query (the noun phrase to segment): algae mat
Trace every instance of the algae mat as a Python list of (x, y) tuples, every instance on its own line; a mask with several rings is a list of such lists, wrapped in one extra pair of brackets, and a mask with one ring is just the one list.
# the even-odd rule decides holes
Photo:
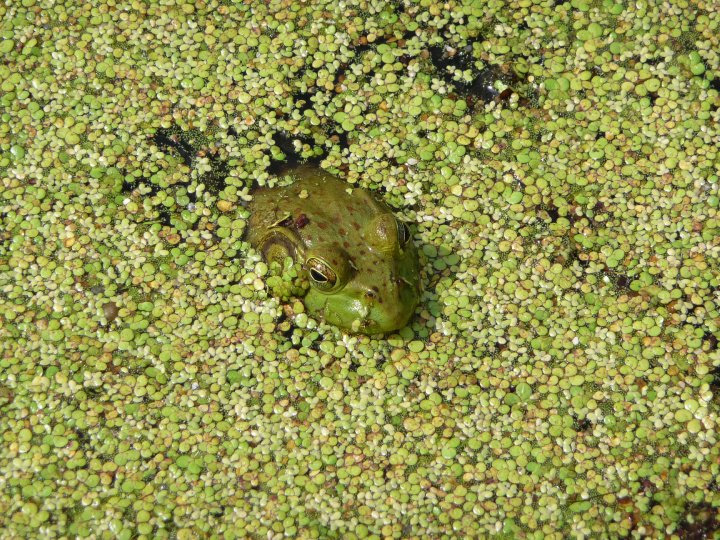
[[(236, 2), (14, 0), (0, 7), (0, 532), (2, 538), (282, 538), (474, 537), (541, 538), (702, 537), (718, 530), (720, 274), (719, 162), (720, 11), (718, 2), (504, 1)], [(293, 269), (276, 276), (243, 239), (253, 187), (284, 182), (283, 165), (308, 160), (383, 197), (413, 228), (420, 251), (424, 294), (410, 326), (391, 336), (348, 336), (304, 313)]]

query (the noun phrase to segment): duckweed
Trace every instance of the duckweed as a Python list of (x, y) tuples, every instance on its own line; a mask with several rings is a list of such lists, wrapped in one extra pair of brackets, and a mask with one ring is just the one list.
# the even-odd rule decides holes
[[(711, 3), (521, 2), (309, 2), (57, 2), (45, 10), (26, 0), (0, 6), (0, 103), (0, 501), (2, 530), (10, 537), (186, 538), (221, 537), (405, 538), (410, 537), (700, 537), (718, 530), (720, 315), (719, 115), (720, 13)], [(385, 338), (346, 335), (303, 312), (305, 286), (293, 266), (266, 265), (243, 239), (253, 187), (281, 183), (283, 166), (309, 159), (349, 182), (376, 191), (409, 223), (421, 252), (423, 298), (409, 326)]]

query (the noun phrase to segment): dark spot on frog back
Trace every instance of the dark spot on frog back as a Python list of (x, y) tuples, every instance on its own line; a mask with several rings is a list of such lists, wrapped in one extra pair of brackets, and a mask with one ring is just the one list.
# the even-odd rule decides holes
[(293, 225), (293, 221), (292, 216), (289, 215), (277, 224), (280, 226), (285, 227), (289, 227)]
[(310, 219), (303, 213), (301, 213), (295, 220), (294, 224), (295, 228), (299, 230), (303, 228), (310, 223)]

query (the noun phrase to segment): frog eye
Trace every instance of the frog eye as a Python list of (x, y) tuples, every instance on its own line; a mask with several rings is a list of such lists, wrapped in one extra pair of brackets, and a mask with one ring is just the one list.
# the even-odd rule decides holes
[(401, 248), (405, 246), (410, 240), (411, 236), (409, 228), (405, 222), (398, 221), (397, 223), (398, 243)]
[(323, 291), (328, 291), (334, 288), (338, 280), (336, 272), (326, 263), (320, 259), (313, 257), (306, 260), (306, 266), (310, 279), (314, 286)]

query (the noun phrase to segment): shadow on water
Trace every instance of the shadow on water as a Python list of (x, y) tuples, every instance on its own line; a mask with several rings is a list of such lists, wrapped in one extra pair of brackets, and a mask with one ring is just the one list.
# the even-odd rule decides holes
[[(176, 128), (161, 128), (152, 136), (152, 141), (159, 149), (176, 153), (181, 157), (185, 165), (192, 168), (198, 158), (207, 157), (210, 163), (210, 169), (202, 175), (199, 181), (204, 184), (209, 193), (216, 195), (226, 188), (226, 178), (229, 173), (229, 167), (227, 162), (219, 157), (217, 150), (209, 147), (203, 146), (202, 143), (206, 142), (201, 133), (194, 130), (189, 132), (183, 132)], [(191, 200), (195, 203), (195, 193), (189, 193)], [(193, 144), (194, 140), (200, 141), (201, 145)]]
[(171, 129), (159, 129), (152, 138), (155, 145), (162, 150), (173, 150), (181, 156), (185, 165), (191, 167), (193, 163), (196, 152), (190, 144), (179, 135)]
[[(293, 138), (281, 132), (275, 132), (272, 136), (274, 144), (279, 148), (282, 153), (282, 158), (271, 158), (271, 163), (267, 170), (270, 175), (276, 176), (280, 176), (286, 173), (300, 165), (308, 163), (318, 165), (327, 155), (326, 151), (317, 156), (304, 159), (299, 151), (295, 147), (294, 141), (309, 144), (313, 143), (308, 137), (297, 137)], [(343, 148), (347, 147), (347, 134), (344, 134)]]
[[(493, 64), (487, 65), (479, 70), (476, 65), (476, 59), (473, 54), (473, 43), (478, 42), (480, 38), (478, 37), (462, 48), (457, 49), (444, 45), (437, 45), (429, 48), (430, 59), (440, 77), (453, 88), (458, 95), (466, 100), (471, 109), (476, 102), (506, 101), (518, 87), (522, 81), (510, 66)], [(468, 81), (458, 79), (454, 74), (466, 71), (471, 71), (472, 78)], [(530, 99), (520, 95), (520, 105), (529, 107)], [(497, 82), (507, 87), (502, 90), (497, 89)]]
[[(206, 138), (198, 130), (184, 131), (174, 125), (170, 128), (161, 128), (148, 138), (150, 142), (166, 155), (179, 157), (183, 165), (191, 169), (196, 166), (198, 159), (206, 157), (209, 162), (209, 170), (201, 175), (198, 182), (203, 184), (208, 192), (216, 195), (223, 191), (227, 185), (226, 179), (230, 171), (227, 161), (221, 158), (217, 149), (208, 146)], [(126, 176), (122, 184), (121, 193), (128, 195), (137, 194), (135, 190), (141, 190), (142, 196), (146, 198), (155, 196), (164, 187), (154, 177), (154, 175), (146, 175), (131, 179)], [(158, 213), (157, 221), (164, 226), (181, 228), (186, 228), (177, 215), (170, 209), (161, 205), (155, 209)], [(172, 189), (184, 190), (191, 205), (197, 202), (197, 194), (189, 189), (191, 182), (189, 178), (172, 185)], [(198, 221), (194, 221), (189, 227), (196, 228)]]
[[(706, 503), (691, 503), (686, 506), (684, 519), (680, 523), (677, 529), (678, 536), (684, 540), (703, 540), (718, 537), (714, 535), (720, 531), (720, 516), (717, 509)], [(717, 479), (714, 479), (708, 488), (714, 491), (718, 491)]]

